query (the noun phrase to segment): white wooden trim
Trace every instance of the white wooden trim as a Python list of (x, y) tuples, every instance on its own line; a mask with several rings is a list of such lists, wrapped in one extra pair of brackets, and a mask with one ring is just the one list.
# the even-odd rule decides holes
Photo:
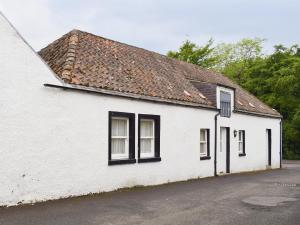
[(129, 158), (129, 119), (125, 117), (112, 117), (111, 121), (116, 120), (125, 120), (126, 122), (127, 136), (115, 136), (111, 135), (111, 139), (125, 139), (125, 150), (124, 154), (115, 153), (111, 152), (111, 157), (113, 160), (120, 159), (124, 159)]
[(143, 153), (141, 149), (140, 153), (140, 157), (143, 158), (145, 158), (154, 157), (155, 153), (154, 150), (154, 146), (155, 142), (154, 144), (155, 134), (155, 121), (152, 119), (142, 119), (140, 120), (141, 124), (143, 122), (152, 122), (152, 136), (142, 136), (142, 133), (140, 137), (140, 142), (144, 139), (150, 139), (151, 141), (151, 151), (148, 153)]

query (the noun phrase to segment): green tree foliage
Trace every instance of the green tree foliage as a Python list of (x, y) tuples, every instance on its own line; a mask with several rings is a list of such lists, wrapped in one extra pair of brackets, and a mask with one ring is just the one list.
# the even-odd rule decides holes
[(180, 51), (169, 51), (167, 54), (169, 57), (184, 61), (198, 65), (205, 68), (211, 68), (217, 64), (218, 62), (218, 58), (214, 56), (213, 55), (214, 48), (212, 47), (213, 43), (213, 39), (210, 39), (204, 46), (200, 47), (193, 43), (189, 41), (188, 40), (183, 43), (179, 50)]
[(261, 59), (258, 59), (254, 65), (250, 68), (249, 68), (246, 81), (242, 85), (242, 86), (272, 107), (279, 111), (283, 115), (284, 127), (284, 157), (289, 159), (296, 158), (300, 158), (300, 128), (299, 124), (300, 118), (300, 50), (299, 46), (292, 46), (291, 48), (287, 48), (281, 45), (277, 45), (273, 53)]
[(248, 70), (250, 68), (255, 64), (256, 60), (263, 56), (262, 51), (263, 47), (262, 46), (264, 39), (255, 38), (257, 39), (243, 39), (236, 43), (228, 43), (230, 44), (223, 43), (216, 46), (213, 53), (215, 57), (219, 59), (219, 63), (214, 67), (214, 69), (225, 74), (235, 81), (239, 84), (241, 84), (245, 81)]
[(244, 39), (236, 43), (227, 44), (223, 43), (213, 47), (213, 41), (210, 40), (202, 47), (188, 41), (184, 42), (178, 52), (169, 52), (167, 56), (195, 64), (203, 67), (212, 69), (222, 73), (234, 80), (244, 88), (272, 107), (279, 111), (283, 115), (284, 143), (284, 157), (290, 159), (300, 159), (300, 48), (296, 45), (289, 48), (281, 45), (274, 46), (274, 51), (270, 54), (266, 55), (262, 53), (264, 39)]

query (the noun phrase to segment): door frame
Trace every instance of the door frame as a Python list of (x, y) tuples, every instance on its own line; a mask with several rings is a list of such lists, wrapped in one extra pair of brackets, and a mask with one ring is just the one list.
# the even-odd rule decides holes
[(266, 129), (267, 137), (267, 143), (268, 159), (268, 166), (271, 166), (272, 164), (272, 130), (270, 129)]
[(226, 127), (226, 173), (230, 173), (230, 127)]
[(226, 133), (226, 173), (230, 173), (230, 127), (226, 127), (220, 126), (220, 139), (221, 137), (221, 129), (224, 129), (225, 127)]

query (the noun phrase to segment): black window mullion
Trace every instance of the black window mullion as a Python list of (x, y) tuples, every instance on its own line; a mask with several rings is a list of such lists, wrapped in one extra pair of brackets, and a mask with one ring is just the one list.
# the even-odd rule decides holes
[(140, 139), (141, 133), (140, 124), (141, 118), (139, 114), (138, 119), (138, 161), (140, 158), (140, 154), (141, 156), (140, 151)]
[(112, 112), (109, 112), (108, 128), (108, 160), (110, 163), (111, 159), (111, 132), (112, 134), (111, 130), (112, 116)]
[(130, 159), (134, 159), (135, 157), (135, 116), (134, 114), (129, 116), (129, 157)]
[(155, 141), (154, 139), (155, 143), (155, 157), (158, 157), (156, 158), (160, 157), (160, 117), (156, 117), (154, 121), (155, 121)]
[(242, 131), (243, 135), (243, 154), (245, 154), (245, 131)]
[(210, 131), (211, 130), (207, 129), (207, 155), (209, 158), (210, 154)]

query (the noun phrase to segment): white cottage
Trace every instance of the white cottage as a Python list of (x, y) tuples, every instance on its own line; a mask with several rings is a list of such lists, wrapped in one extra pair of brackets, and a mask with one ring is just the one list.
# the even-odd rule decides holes
[(279, 168), (281, 163), (281, 115), (263, 103), (229, 79), (223, 75), (149, 51), (76, 30), (70, 32), (40, 51), (38, 55), (23, 39), (1, 13), (0, 18), (0, 137), (1, 141), (0, 158), (0, 205), (13, 205), (115, 190), (121, 188), (139, 185), (155, 185), (164, 183), (247, 171), (264, 170), (268, 168)]

